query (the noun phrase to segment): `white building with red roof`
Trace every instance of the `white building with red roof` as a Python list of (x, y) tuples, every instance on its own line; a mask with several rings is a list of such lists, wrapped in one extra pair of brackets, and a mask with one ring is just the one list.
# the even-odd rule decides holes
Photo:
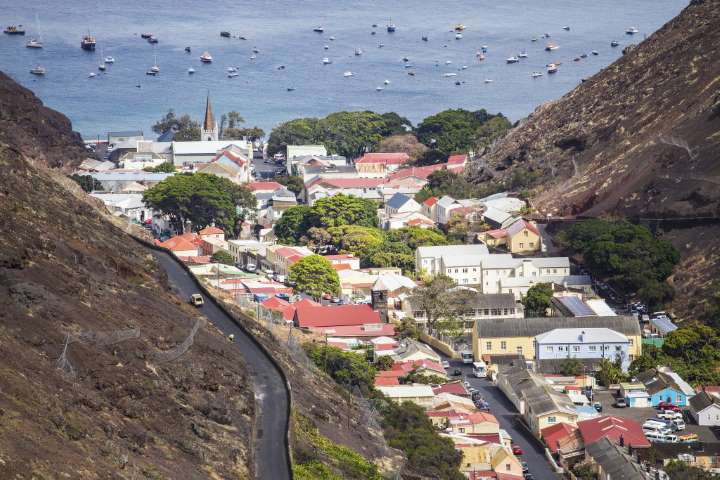
[(352, 270), (360, 270), (360, 259), (352, 254), (338, 254), (336, 255), (328, 255), (322, 256), (326, 259), (333, 265), (346, 265)]
[(402, 165), (407, 163), (410, 159), (409, 154), (402, 152), (398, 153), (367, 153), (360, 158), (355, 163), (359, 173), (368, 172), (366, 173), (389, 172), (397, 170)]
[(304, 299), (295, 304), (296, 311), (295, 312), (294, 323), (296, 327), (303, 328), (307, 328), (315, 331), (324, 332), (328, 330), (335, 333), (337, 327), (378, 325), (382, 324), (379, 313), (373, 310), (370, 306), (365, 304), (353, 305), (321, 305), (315, 302)]
[(314, 253), (306, 247), (275, 245), (271, 245), (266, 248), (265, 257), (262, 261), (267, 270), (271, 270), (278, 275), (283, 275), (287, 276), (292, 265), (301, 259)]
[(380, 187), (385, 183), (385, 178), (375, 178), (359, 177), (357, 178), (315, 178), (305, 185), (304, 197), (309, 205), (313, 205), (318, 199), (341, 194), (350, 195), (380, 202), (383, 198)]
[(213, 225), (205, 227), (198, 232), (199, 237), (204, 240), (210, 238), (220, 240), (225, 240), (225, 232), (220, 228)]
[(184, 234), (175, 236), (163, 242), (155, 240), (155, 244), (172, 251), (175, 256), (180, 257), (196, 257), (202, 255), (202, 240), (198, 234), (192, 233), (186, 233)]
[(242, 184), (250, 181), (250, 174), (251, 156), (248, 151), (242, 149), (233, 145), (231, 145), (217, 152), (213, 159), (206, 163), (202, 163), (197, 170), (200, 173), (214, 174), (228, 179), (235, 183)]

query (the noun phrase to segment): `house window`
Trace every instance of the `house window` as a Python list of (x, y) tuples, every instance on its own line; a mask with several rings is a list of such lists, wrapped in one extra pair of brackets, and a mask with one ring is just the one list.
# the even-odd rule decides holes
[(634, 344), (634, 342), (632, 338), (627, 339), (629, 340), (629, 346), (633, 346)]
[(546, 346), (546, 351), (551, 352), (555, 351), (554, 350), (553, 346)]
[(615, 348), (617, 352), (620, 352), (622, 350), (622, 346), (618, 345)]
[(522, 346), (518, 346), (516, 350), (519, 355), (522, 355), (523, 353), (523, 348)]
[(501, 341), (501, 350), (506, 350), (507, 348), (507, 342), (505, 341)]
[(553, 269), (553, 273), (557, 273), (557, 269)]
[(506, 308), (504, 309), (503, 310), (503, 315), (508, 315), (508, 309)]
[(492, 350), (492, 343), (493, 342), (490, 341), (486, 342), (486, 350)]
[(589, 351), (594, 352), (596, 351), (597, 347), (595, 345), (591, 345), (590, 347), (589, 345)]
[(456, 268), (455, 271), (455, 273), (458, 273), (459, 271), (460, 270)]
[(459, 428), (459, 433), (465, 433), (465, 428)]
[(462, 269), (463, 273), (468, 273), (468, 268), (464, 268)]
[(525, 237), (528, 237), (529, 235), (528, 231), (526, 230), (523, 232)]
[(506, 469), (506, 471), (511, 471), (511, 465), (510, 463), (506, 463), (505, 465)]
[(557, 421), (555, 416), (549, 416), (547, 420), (548, 422), (549, 423), (553, 424)]
[(534, 246), (534, 242), (529, 242), (529, 247), (533, 248)]
[(580, 351), (580, 347), (578, 346), (573, 346), (573, 350), (574, 352), (578, 352)]
[(519, 243), (519, 248), (523, 248), (524, 247), (524, 243), (520, 242), (522, 243)]

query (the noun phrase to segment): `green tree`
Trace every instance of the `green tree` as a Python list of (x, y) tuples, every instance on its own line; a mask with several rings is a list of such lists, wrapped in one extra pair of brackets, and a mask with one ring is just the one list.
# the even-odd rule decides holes
[(274, 233), (280, 243), (295, 245), (299, 243), (300, 239), (308, 230), (312, 225), (311, 221), (313, 212), (312, 207), (305, 205), (297, 205), (289, 208), (285, 211), (280, 219), (276, 223), (274, 227)]
[(469, 292), (466, 290), (457, 290), (455, 282), (451, 278), (444, 275), (437, 275), (423, 285), (414, 289), (411, 298), (411, 303), (414, 310), (424, 311), (428, 327), (432, 329), (437, 328), (437, 324), (442, 320), (453, 320), (459, 317), (467, 304)]
[(234, 257), (228, 252), (224, 250), (220, 250), (216, 252), (211, 256), (211, 262), (218, 263), (226, 265), (234, 265)]
[(475, 149), (478, 151), (483, 151), (492, 144), (496, 140), (504, 136), (511, 127), (511, 124), (507, 118), (501, 115), (497, 115), (489, 119), (478, 127), (475, 132)]
[(606, 386), (619, 383), (625, 380), (627, 376), (623, 371), (621, 367), (621, 360), (619, 359), (612, 361), (606, 358), (602, 358), (599, 364), (599, 369), (596, 374), (596, 379), (601, 385)]
[(390, 370), (394, 364), (394, 361), (391, 356), (387, 355), (383, 355), (378, 357), (375, 362), (375, 366), (378, 371), (383, 371)]
[(282, 185), (283, 185), (297, 196), (301, 194), (304, 189), (304, 183), (302, 177), (291, 175), (285, 175), (283, 176), (278, 176), (273, 179)]
[(377, 206), (373, 201), (348, 195), (339, 194), (317, 200), (313, 206), (313, 214), (314, 216), (313, 225), (325, 228), (334, 227), (345, 225), (354, 225), (370, 227), (374, 227), (378, 225), (377, 210)]
[(296, 289), (318, 299), (325, 293), (335, 295), (339, 293), (340, 289), (340, 284), (337, 272), (326, 258), (318, 255), (311, 255), (303, 258), (291, 266), (290, 271), (289, 280), (296, 283)]
[(488, 113), (483, 109), (474, 112), (462, 109), (449, 109), (425, 118), (418, 126), (416, 132), (419, 140), (427, 146), (434, 147), (446, 154), (458, 152), (466, 152), (472, 148), (479, 142), (492, 135), (493, 131), (501, 128), (499, 120), (481, 131), (481, 127), (487, 122), (496, 117), (504, 118), (501, 114), (493, 115)]
[(413, 125), (407, 118), (401, 116), (394, 112), (388, 112), (380, 115), (384, 123), (381, 133), (383, 137), (389, 137), (395, 135), (407, 134), (407, 132), (412, 131)]
[(560, 365), (560, 374), (567, 376), (572, 376), (579, 375), (583, 373), (583, 366), (579, 359), (572, 357), (574, 358), (568, 358), (563, 360)]
[(357, 387), (364, 393), (370, 393), (374, 387), (374, 379), (376, 371), (375, 367), (368, 362), (365, 357), (354, 352), (343, 352), (341, 349), (323, 344), (309, 343), (303, 344), (303, 348), (310, 359), (313, 363), (321, 368), (338, 383), (346, 387)]
[(423, 153), (428, 150), (426, 146), (419, 142), (414, 134), (408, 133), (403, 134), (397, 134), (385, 138), (378, 144), (374, 150), (376, 152), (398, 152), (407, 153), (410, 157), (410, 163), (421, 157)]
[(330, 152), (345, 156), (349, 158), (357, 158), (367, 151), (372, 151), (383, 138), (384, 134), (388, 132), (384, 118), (379, 114), (368, 111), (360, 112), (337, 112), (329, 115), (323, 119), (319, 123), (323, 143)]
[(418, 227), (404, 227), (399, 229), (393, 230), (387, 232), (387, 239), (390, 241), (397, 241), (405, 244), (413, 250), (421, 246), (432, 246), (447, 245), (448, 240), (442, 232), (434, 228), (425, 229)]
[(194, 120), (187, 114), (177, 117), (171, 108), (168, 113), (152, 126), (152, 130), (156, 133), (161, 134), (171, 130), (175, 132), (174, 140), (179, 141), (195, 141), (200, 140), (200, 123)]
[(166, 161), (154, 167), (147, 167), (142, 170), (154, 173), (172, 173), (176, 172), (175, 166), (171, 161)]
[(522, 299), (526, 317), (547, 317), (547, 310), (551, 305), (551, 301), (553, 297), (553, 293), (552, 286), (548, 283), (538, 283), (529, 288), (526, 294)]
[(363, 226), (352, 224), (348, 224), (337, 227), (332, 227), (327, 230), (331, 238), (331, 244), (337, 252), (344, 253), (350, 253), (362, 259), (367, 259), (384, 240), (384, 235), (382, 231), (376, 228)]
[(100, 182), (90, 175), (84, 175), (72, 174), (67, 177), (71, 179), (77, 183), (85, 192), (90, 193), (94, 191), (102, 191), (103, 189), (101, 182)]
[(720, 476), (694, 466), (692, 466), (687, 463), (680, 460), (671, 460), (662, 468), (669, 476), (673, 480), (718, 480)]
[(321, 143), (321, 138), (319, 120), (315, 118), (298, 118), (281, 124), (275, 127), (271, 132), (268, 140), (267, 153), (271, 156), (277, 153), (285, 153), (287, 145), (300, 145)]
[(420, 166), (434, 165), (447, 162), (448, 158), (444, 152), (437, 150), (430, 149), (426, 151), (416, 159), (415, 165)]
[(225, 230), (234, 233), (238, 223), (242, 221), (247, 211), (255, 207), (256, 201), (251, 192), (246, 188), (236, 184), (225, 178), (207, 174), (198, 173), (175, 175), (166, 179), (145, 191), (143, 195), (143, 202), (149, 207), (168, 215), (176, 231), (182, 231), (186, 221), (190, 221), (195, 229), (199, 229), (214, 223)]

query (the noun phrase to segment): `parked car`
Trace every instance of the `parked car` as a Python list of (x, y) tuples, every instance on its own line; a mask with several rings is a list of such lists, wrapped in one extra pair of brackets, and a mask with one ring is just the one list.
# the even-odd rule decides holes
[(524, 452), (523, 451), (519, 445), (513, 444), (512, 447), (512, 454), (518, 456), (523, 455)]
[(452, 375), (453, 376), (460, 376), (462, 375), (462, 371), (461, 370), (456, 368), (456, 369), (453, 370)]
[(613, 405), (616, 408), (624, 408), (628, 407), (627, 403), (624, 397), (620, 397), (616, 399)]
[(661, 401), (657, 406), (657, 409), (662, 410), (680, 411), (680, 408), (676, 405), (672, 403), (668, 402)]
[(276, 293), (275, 296), (276, 297), (278, 298), (289, 302), (290, 298), (290, 295), (286, 293)]
[(204, 300), (201, 294), (197, 293), (193, 294), (192, 294), (189, 300), (189, 301), (192, 305), (196, 307), (200, 307), (204, 305)]
[(676, 431), (680, 431), (685, 430), (686, 426), (684, 420), (680, 419), (675, 419), (672, 421), (675, 426), (676, 426)]
[(534, 480), (534, 476), (531, 473), (527, 472), (526, 474), (525, 472), (523, 476), (524, 480)]
[(594, 402), (592, 406), (597, 412), (601, 413), (603, 410), (602, 404), (599, 402)]
[(450, 367), (449, 361), (445, 360), (443, 360), (442, 363), (443, 368), (447, 369), (451, 368)]
[(657, 414), (657, 417), (662, 418), (668, 420), (682, 419), (683, 417), (682, 413), (678, 411), (670, 410), (663, 410)]
[(522, 470), (524, 474), (529, 472), (529, 467), (527, 463), (527, 462), (522, 461), (524, 462), (521, 462)]

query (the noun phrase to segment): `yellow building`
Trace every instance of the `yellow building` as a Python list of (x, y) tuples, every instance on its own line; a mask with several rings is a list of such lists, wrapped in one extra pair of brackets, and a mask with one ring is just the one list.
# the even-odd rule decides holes
[(455, 444), (455, 448), (461, 452), (463, 456), (460, 466), (461, 472), (467, 473), (471, 472), (492, 471), (509, 475), (515, 475), (522, 479), (522, 466), (520, 461), (511, 452), (508, 448), (497, 444), (461, 435), (452, 434), (443, 436), (451, 438)]
[(517, 218), (514, 222), (507, 227), (483, 232), (478, 235), (478, 239), (490, 247), (504, 247), (511, 253), (523, 254), (537, 252), (541, 250), (542, 244), (540, 233), (536, 225), (532, 222), (527, 221), (521, 218)]
[(534, 339), (538, 335), (558, 328), (607, 328), (625, 335), (629, 341), (629, 360), (631, 361), (640, 356), (642, 352), (642, 340), (639, 324), (633, 316), (588, 316), (583, 317), (511, 318), (496, 318), (480, 319), (476, 321), (472, 334), (473, 353), (476, 360), (487, 359), (493, 356), (512, 356), (521, 355), (527, 360), (535, 360), (536, 356)]

